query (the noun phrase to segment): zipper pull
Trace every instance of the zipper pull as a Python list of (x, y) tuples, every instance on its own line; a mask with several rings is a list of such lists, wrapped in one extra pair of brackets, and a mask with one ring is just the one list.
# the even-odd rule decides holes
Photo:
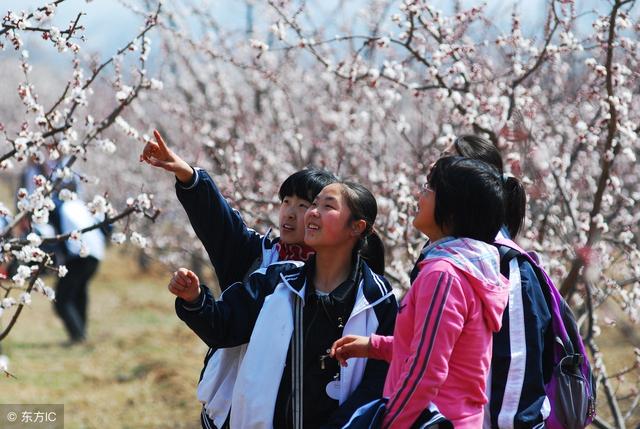
[(319, 356), (320, 368), (321, 370), (325, 370), (326, 368), (325, 360), (331, 356), (328, 354), (324, 354)]
[(343, 329), (344, 327), (343, 321), (342, 317), (338, 317), (338, 327), (339, 329)]

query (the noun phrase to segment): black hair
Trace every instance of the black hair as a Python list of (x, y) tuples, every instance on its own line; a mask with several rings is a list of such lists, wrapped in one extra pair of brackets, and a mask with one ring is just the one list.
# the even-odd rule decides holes
[(342, 187), (342, 194), (351, 212), (351, 222), (360, 220), (364, 220), (366, 224), (365, 228), (358, 243), (354, 249), (355, 254), (364, 259), (371, 270), (378, 274), (383, 275), (385, 268), (385, 255), (384, 244), (374, 228), (374, 224), (377, 216), (378, 209), (376, 200), (372, 193), (365, 187), (356, 182), (346, 181), (339, 181)]
[(474, 135), (463, 135), (454, 140), (454, 146), (458, 155), (483, 161), (495, 167), (499, 172), (503, 179), (503, 183), (505, 192), (505, 223), (509, 231), (511, 237), (515, 238), (523, 225), (526, 212), (526, 193), (523, 184), (516, 178), (512, 176), (504, 177), (503, 161), (500, 153), (496, 146), (488, 140), (482, 137)]
[(281, 185), (279, 191), (279, 197), (282, 202), (285, 197), (296, 196), (306, 200), (312, 202), (323, 188), (328, 185), (337, 181), (336, 176), (327, 171), (313, 168), (308, 168), (296, 172), (287, 178)]
[(442, 229), (448, 228), (450, 234), (456, 237), (467, 237), (489, 243), (493, 242), (504, 221), (504, 191), (501, 177), (496, 169), (491, 165), (476, 159), (454, 156), (439, 159), (432, 168), (428, 178), (429, 184), (435, 193), (435, 201), (434, 216), (436, 224)]

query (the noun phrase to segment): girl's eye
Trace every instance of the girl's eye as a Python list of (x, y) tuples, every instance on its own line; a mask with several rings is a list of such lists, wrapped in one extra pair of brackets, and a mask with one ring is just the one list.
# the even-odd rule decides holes
[(299, 207), (301, 208), (308, 209), (309, 207), (309, 205), (305, 204), (300, 204)]
[(326, 204), (328, 205), (325, 205), (325, 207), (330, 209), (334, 209), (334, 207), (330, 205)]

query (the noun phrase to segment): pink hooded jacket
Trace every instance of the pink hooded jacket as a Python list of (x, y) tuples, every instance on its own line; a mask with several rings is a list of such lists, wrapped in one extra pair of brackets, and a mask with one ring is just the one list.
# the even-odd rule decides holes
[(393, 337), (371, 335), (371, 357), (388, 361), (390, 365), (384, 388), (384, 396), (388, 398), (387, 411), (383, 424), (384, 428), (409, 428), (432, 401), (457, 429), (480, 429), (483, 422), (483, 407), (486, 402), (485, 383), (490, 366), (492, 345), (492, 334), (500, 329), (502, 315), (508, 300), (508, 281), (500, 274), (498, 252), (494, 246), (473, 239), (448, 237), (429, 246), (426, 258), (420, 266), (421, 271), (401, 303)]

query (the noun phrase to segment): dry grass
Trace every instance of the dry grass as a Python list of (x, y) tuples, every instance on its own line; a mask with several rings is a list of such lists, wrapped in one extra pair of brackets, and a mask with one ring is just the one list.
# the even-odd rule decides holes
[(116, 253), (112, 248), (90, 288), (90, 304), (89, 341), (83, 345), (65, 348), (66, 334), (51, 305), (41, 296), (34, 297), (32, 306), (26, 309), (8, 338), (2, 342), (3, 352), (11, 358), (10, 370), (17, 378), (0, 378), (0, 403), (62, 403), (65, 407), (65, 427), (69, 429), (88, 428), (199, 428), (199, 404), (195, 396), (195, 388), (206, 346), (175, 316), (172, 297), (166, 289), (169, 272), (158, 268), (155, 275), (140, 273), (131, 255)]
[[(602, 353), (609, 377), (628, 368), (634, 364), (636, 357), (634, 353), (634, 348), (640, 348), (640, 334), (635, 326), (631, 325), (622, 326), (620, 323), (616, 326), (604, 327), (600, 335), (596, 338), (596, 342)], [(640, 429), (640, 407), (632, 408), (634, 400), (640, 387), (640, 373), (636, 370), (621, 377), (613, 379), (611, 383), (615, 390), (617, 396), (622, 399), (619, 404), (623, 414), (628, 416), (625, 427)], [(597, 411), (599, 415), (611, 421), (611, 413), (602, 386), (598, 385)], [(614, 309), (608, 313), (613, 316), (617, 313)]]

